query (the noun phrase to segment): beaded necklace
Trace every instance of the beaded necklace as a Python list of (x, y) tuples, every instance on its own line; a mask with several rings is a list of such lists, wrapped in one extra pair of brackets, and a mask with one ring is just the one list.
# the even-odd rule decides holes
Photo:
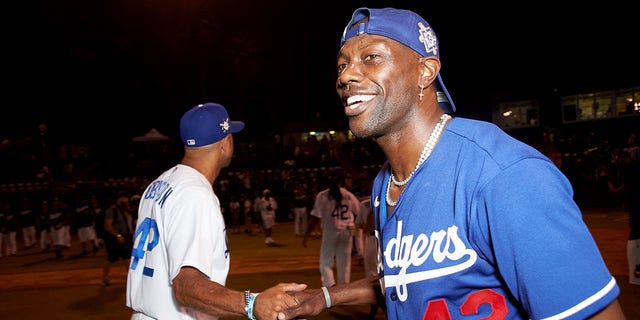
[(386, 201), (389, 206), (395, 206), (397, 203), (397, 199), (396, 201), (392, 201), (389, 194), (391, 183), (395, 185), (400, 187), (406, 185), (410, 180), (414, 174), (422, 164), (430, 155), (439, 139), (446, 124), (451, 118), (451, 116), (447, 114), (443, 114), (431, 133), (428, 140), (423, 149), (421, 153), (418, 161), (415, 167), (406, 179), (401, 181), (397, 181), (390, 167), (390, 178), (387, 185), (386, 192)]

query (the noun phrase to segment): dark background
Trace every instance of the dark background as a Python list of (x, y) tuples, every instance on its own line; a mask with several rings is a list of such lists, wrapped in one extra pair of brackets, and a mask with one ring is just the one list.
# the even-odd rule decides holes
[(436, 31), (440, 44), (443, 78), (462, 116), (487, 119), (493, 99), (505, 93), (513, 96), (532, 97), (558, 92), (571, 94), (638, 85), (638, 19), (634, 4), (614, 1), (571, 7), (564, 3), (518, 2), (496, 5), (448, 1), (322, 1), (314, 2), (283, 0), (210, 1), (128, 0), (103, 1), (69, 0), (56, 1), (34, 0), (7, 4), (4, 9), (8, 24), (4, 44), (7, 74), (0, 138), (17, 139), (36, 131), (39, 124), (46, 123), (50, 136), (66, 141), (120, 143), (155, 128), (176, 138), (179, 118), (184, 111), (196, 104), (211, 101), (225, 104), (233, 119), (245, 120), (247, 128), (238, 139), (269, 140), (273, 133), (291, 129), (295, 124), (333, 122), (346, 129), (346, 121), (335, 92), (335, 61), (340, 36), (354, 9), (361, 6), (392, 6), (411, 9), (421, 14)]

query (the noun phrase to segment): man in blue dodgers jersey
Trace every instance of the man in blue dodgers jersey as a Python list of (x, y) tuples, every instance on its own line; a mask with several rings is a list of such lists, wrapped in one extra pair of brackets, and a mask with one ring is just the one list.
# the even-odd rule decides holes
[[(295, 294), (302, 306), (287, 311), (288, 318), (300, 314), (316, 314), (334, 305), (375, 303), (379, 291), (385, 296), (387, 319), (625, 319), (616, 297), (620, 290), (606, 266), (573, 198), (571, 184), (551, 161), (535, 149), (512, 138), (491, 123), (452, 117), (455, 107), (442, 81), (437, 39), (433, 30), (425, 20), (414, 12), (390, 8), (378, 9), (358, 8), (344, 31), (337, 60), (338, 72), (336, 87), (348, 117), (351, 131), (360, 138), (374, 138), (385, 154), (387, 161), (375, 179), (371, 199), (378, 243), (378, 276), (320, 290), (310, 289)], [(476, 81), (484, 81), (480, 73)]]
[(133, 309), (132, 319), (216, 319), (223, 316), (246, 316), (250, 319), (274, 319), (285, 316), (281, 311), (287, 307), (296, 306), (296, 301), (285, 292), (305, 289), (306, 285), (283, 283), (268, 289), (259, 294), (232, 290), (224, 287), (229, 270), (230, 256), (224, 219), (221, 210), (219, 200), (212, 187), (221, 170), (230, 164), (235, 149), (232, 134), (244, 129), (244, 123), (230, 120), (225, 107), (215, 103), (206, 103), (192, 108), (183, 115), (180, 122), (180, 133), (184, 147), (184, 155), (181, 162), (163, 173), (146, 188), (139, 204), (139, 212), (127, 282), (127, 305)]

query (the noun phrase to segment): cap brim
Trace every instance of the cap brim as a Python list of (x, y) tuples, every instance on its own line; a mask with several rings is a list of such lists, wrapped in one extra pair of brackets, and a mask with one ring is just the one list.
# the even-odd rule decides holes
[(245, 126), (244, 122), (240, 121), (230, 121), (229, 124), (230, 124), (229, 133), (236, 133), (242, 130), (243, 130), (244, 126)]
[(457, 110), (444, 84), (439, 73), (437, 76), (438, 83), (437, 81), (437, 98), (440, 108), (446, 113), (453, 113)]

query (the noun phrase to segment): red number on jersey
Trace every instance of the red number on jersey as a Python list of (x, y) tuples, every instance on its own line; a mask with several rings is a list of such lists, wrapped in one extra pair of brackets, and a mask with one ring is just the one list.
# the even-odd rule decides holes
[[(480, 320), (498, 320), (505, 319), (508, 313), (505, 298), (501, 295), (490, 289), (484, 289), (471, 293), (460, 308), (461, 315), (470, 315), (477, 314), (480, 305), (489, 304), (492, 312), (489, 316), (483, 318)], [(440, 299), (438, 300), (434, 300), (429, 302), (422, 320), (452, 320), (445, 300)]]

